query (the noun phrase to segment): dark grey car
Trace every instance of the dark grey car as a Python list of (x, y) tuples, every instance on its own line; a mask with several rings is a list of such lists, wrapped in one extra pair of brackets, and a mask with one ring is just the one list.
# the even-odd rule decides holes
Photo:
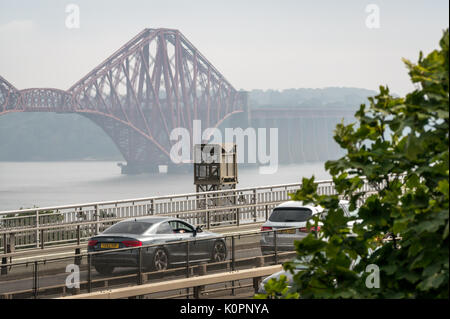
[(202, 230), (180, 219), (167, 217), (141, 217), (127, 219), (117, 223), (107, 229), (103, 233), (91, 238), (88, 243), (88, 252), (105, 252), (105, 254), (96, 254), (92, 256), (92, 264), (100, 274), (111, 274), (116, 267), (137, 267), (139, 262), (138, 249), (114, 251), (117, 249), (150, 245), (153, 247), (142, 247), (142, 264), (146, 269), (157, 270), (164, 270), (171, 266), (185, 264), (187, 259), (187, 244), (179, 241), (189, 241), (189, 262), (217, 262), (224, 261), (228, 255), (225, 240), (222, 235)]

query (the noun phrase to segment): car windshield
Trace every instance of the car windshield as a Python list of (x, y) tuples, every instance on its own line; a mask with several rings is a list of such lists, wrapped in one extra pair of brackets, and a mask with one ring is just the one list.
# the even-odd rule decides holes
[(350, 204), (346, 203), (342, 203), (340, 204), (343, 209), (346, 216), (349, 217), (358, 217), (358, 207), (356, 210), (352, 211), (350, 211)]
[(347, 214), (351, 217), (358, 217), (358, 215), (359, 209), (357, 209), (355, 210), (350, 212)]
[(269, 221), (276, 222), (304, 222), (308, 220), (312, 215), (312, 211), (310, 209), (306, 208), (276, 208), (272, 213), (269, 218)]
[(153, 225), (152, 223), (135, 221), (129, 221), (127, 222), (121, 222), (114, 225), (109, 228), (102, 233), (107, 234), (120, 233), (131, 234), (135, 234), (137, 235), (142, 234), (146, 231)]
[[(358, 213), (359, 209), (357, 207), (354, 211), (350, 211), (350, 205), (346, 203), (344, 204), (340, 204), (340, 206), (343, 210), (346, 217), (358, 217)], [(325, 209), (320, 215), (321, 220), (326, 218), (328, 214), (328, 210)]]

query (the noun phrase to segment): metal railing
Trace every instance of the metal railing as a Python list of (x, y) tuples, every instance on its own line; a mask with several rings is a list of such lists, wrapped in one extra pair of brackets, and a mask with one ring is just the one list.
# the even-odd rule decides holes
[(194, 292), (194, 298), (199, 298), (199, 294), (197, 291), (205, 289), (205, 286), (220, 283), (246, 279), (253, 279), (254, 284), (252, 285), (255, 290), (257, 290), (257, 286), (255, 283), (259, 282), (261, 278), (282, 270), (281, 265), (274, 265), (230, 272), (210, 275), (204, 275), (199, 277), (168, 281), (160, 283), (153, 283), (140, 286), (118, 288), (110, 290), (65, 297), (60, 298), (63, 299), (109, 299), (130, 298), (148, 295), (157, 292), (163, 292), (176, 290), (193, 288)]
[[(163, 215), (181, 218), (191, 223), (209, 229), (226, 225), (238, 225), (266, 221), (271, 209), (281, 202), (289, 200), (288, 193), (293, 193), (301, 187), (300, 183), (289, 184), (266, 186), (229, 190), (173, 195), (113, 201), (7, 211), (0, 212), (0, 252), (6, 253), (12, 251), (7, 247), (26, 248), (50, 246), (83, 241), (101, 232), (116, 222), (128, 218), (155, 215)], [(332, 195), (336, 194), (332, 180), (318, 181), (318, 193)], [(377, 192), (375, 188), (366, 183), (361, 190), (367, 192)]]
[[(284, 260), (292, 258), (295, 254), (295, 250), (292, 237), (292, 244), (290, 249), (277, 249), (281, 242), (276, 240), (272, 241), (274, 250), (258, 260), (259, 253), (256, 257), (248, 257), (246, 253), (242, 253), (243, 258), (237, 258), (237, 253), (242, 250), (252, 249), (259, 250), (261, 237), (271, 234), (270, 238), (276, 238), (283, 235), (283, 231), (299, 228), (286, 228), (268, 231), (250, 231), (243, 233), (237, 233), (209, 238), (197, 238), (169, 243), (150, 244), (138, 247), (132, 247), (113, 249), (102, 251), (81, 253), (66, 257), (55, 257), (42, 260), (35, 260), (31, 262), (17, 262), (1, 265), (1, 269), (8, 268), (9, 274), (5, 276), (0, 276), (0, 297), (8, 299), (13, 298), (36, 298), (49, 296), (48, 291), (57, 290), (57, 295), (76, 294), (83, 292), (91, 293), (95, 288), (112, 286), (116, 280), (116, 285), (131, 284), (141, 285), (155, 278), (165, 280), (171, 276), (190, 278), (195, 269), (204, 268), (204, 275), (208, 267), (213, 272), (222, 272), (228, 270), (232, 271), (256, 266), (261, 266), (265, 264), (265, 258), (269, 259), (269, 264), (278, 264)], [(100, 256), (119, 253), (130, 252), (130, 256), (135, 259), (134, 270), (125, 274), (121, 271), (116, 275), (99, 276), (93, 269), (95, 265), (95, 260)], [(168, 251), (175, 246), (183, 250), (184, 261), (180, 261), (168, 269), (158, 271), (154, 270), (148, 271), (149, 265), (145, 263), (145, 251), (154, 248), (163, 248)], [(216, 261), (195, 258), (194, 245), (207, 241), (214, 242), (220, 240), (226, 243), (227, 251), (224, 260)], [(67, 265), (78, 265), (83, 273), (84, 279), (80, 284), (81, 289), (67, 288)], [(30, 285), (28, 289), (18, 289), (12, 276), (16, 276), (19, 282), (29, 281)], [(49, 282), (45, 285), (45, 280), (52, 280), (59, 277), (60, 282), (56, 285)], [(14, 290), (7, 291), (2, 287), (2, 283), (8, 283)]]

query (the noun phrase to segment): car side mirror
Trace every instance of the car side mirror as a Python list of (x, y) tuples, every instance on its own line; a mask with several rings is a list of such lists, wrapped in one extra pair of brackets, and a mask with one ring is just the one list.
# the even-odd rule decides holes
[(202, 232), (202, 230), (200, 226), (198, 226), (195, 228), (194, 235), (194, 236), (198, 233)]

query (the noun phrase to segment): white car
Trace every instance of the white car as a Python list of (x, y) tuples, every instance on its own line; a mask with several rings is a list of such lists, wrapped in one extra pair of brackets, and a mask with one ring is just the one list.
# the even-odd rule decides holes
[[(274, 254), (276, 245), (277, 251), (291, 251), (295, 250), (294, 241), (302, 239), (307, 236), (309, 232), (317, 230), (314, 227), (307, 228), (307, 222), (316, 215), (321, 214), (326, 214), (326, 211), (320, 206), (303, 205), (302, 201), (287, 201), (274, 208), (267, 221), (261, 227), (261, 237), (260, 242), (261, 250), (263, 255), (270, 254)], [(338, 203), (347, 217), (357, 216), (357, 210), (350, 212), (349, 207), (349, 201), (342, 200)], [(317, 231), (320, 230), (321, 223), (319, 223)], [(355, 222), (351, 221), (349, 226)], [(274, 232), (276, 230), (276, 240)]]

